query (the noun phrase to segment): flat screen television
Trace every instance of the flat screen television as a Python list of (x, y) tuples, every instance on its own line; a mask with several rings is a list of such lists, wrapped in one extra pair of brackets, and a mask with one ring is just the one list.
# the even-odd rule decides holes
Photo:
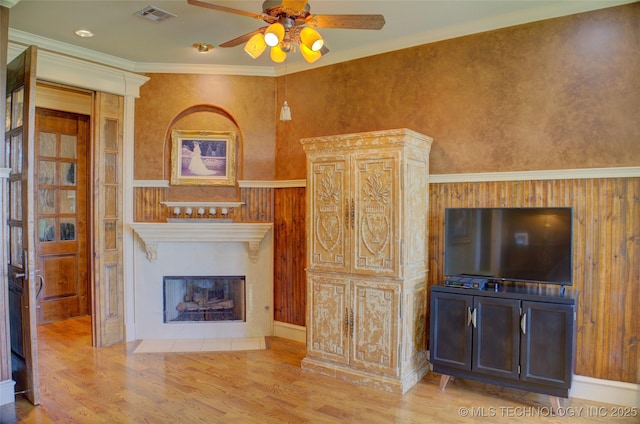
[(565, 285), (572, 285), (572, 208), (544, 208), (448, 208), (445, 212), (445, 276), (450, 277), (470, 276), (499, 281), (532, 282)]

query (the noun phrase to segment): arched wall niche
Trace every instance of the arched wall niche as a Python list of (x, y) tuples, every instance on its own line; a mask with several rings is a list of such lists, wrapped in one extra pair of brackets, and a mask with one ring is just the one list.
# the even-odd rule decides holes
[[(225, 109), (215, 105), (207, 104), (198, 104), (183, 110), (172, 119), (167, 127), (164, 138), (164, 157), (169, 159), (164, 162), (164, 173), (165, 179), (170, 180), (171, 173), (172, 133), (175, 130), (216, 131), (233, 131), (237, 134), (236, 157), (236, 178), (240, 181), (243, 177), (244, 158), (243, 151), (243, 137), (242, 132), (235, 118)], [(234, 186), (169, 186), (168, 201), (192, 201), (205, 199), (209, 201), (236, 201), (240, 199), (240, 191), (238, 185)]]

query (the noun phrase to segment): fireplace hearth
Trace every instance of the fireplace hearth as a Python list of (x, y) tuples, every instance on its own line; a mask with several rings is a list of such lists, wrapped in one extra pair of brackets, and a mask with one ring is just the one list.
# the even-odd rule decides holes
[(245, 322), (245, 276), (165, 276), (163, 280), (164, 294), (164, 323), (178, 322), (182, 323), (197, 322), (235, 321)]

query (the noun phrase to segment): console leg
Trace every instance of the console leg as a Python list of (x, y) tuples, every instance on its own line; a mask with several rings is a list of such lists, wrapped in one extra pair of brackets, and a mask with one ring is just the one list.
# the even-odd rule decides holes
[(440, 390), (445, 390), (445, 388), (450, 378), (450, 376), (448, 375), (444, 375), (444, 373), (441, 377), (439, 387)]
[(557, 415), (560, 409), (560, 401), (559, 397), (555, 396), (549, 396), (550, 401), (552, 410), (555, 415)]

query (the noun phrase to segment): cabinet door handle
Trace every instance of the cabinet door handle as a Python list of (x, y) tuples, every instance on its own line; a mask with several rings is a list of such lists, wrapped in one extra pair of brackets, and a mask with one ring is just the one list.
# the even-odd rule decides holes
[(351, 228), (355, 228), (355, 203), (353, 199), (351, 199), (351, 209), (350, 213), (351, 219)]
[(472, 311), (471, 307), (468, 307), (467, 310), (467, 326), (469, 326), (473, 325), (475, 329), (475, 309)]
[(346, 199), (345, 202), (345, 226), (347, 230), (349, 227), (349, 222), (350, 208), (350, 204), (349, 199)]
[(521, 318), (521, 328), (522, 334), (526, 334), (526, 313), (524, 313)]
[(347, 308), (345, 308), (345, 317), (343, 322), (345, 330), (345, 332), (348, 332), (349, 330), (349, 309)]
[(354, 322), (354, 318), (353, 309), (351, 309), (349, 318), (350, 336), (353, 336)]
[(477, 310), (478, 309), (474, 308), (472, 314), (472, 323), (474, 328), (476, 328), (477, 327), (476, 322)]

